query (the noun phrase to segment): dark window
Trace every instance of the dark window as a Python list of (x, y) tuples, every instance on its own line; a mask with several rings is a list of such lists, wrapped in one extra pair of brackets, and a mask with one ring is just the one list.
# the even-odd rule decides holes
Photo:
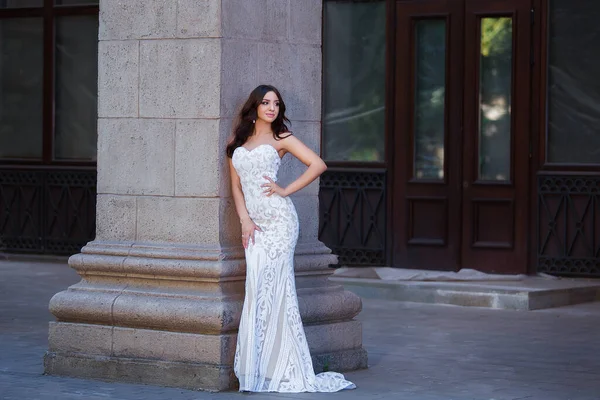
[(43, 95), (43, 18), (21, 18), (17, 19), (0, 19), (0, 158), (41, 159), (43, 150), (42, 140), (43, 130), (42, 125), (43, 117), (42, 113)]
[(324, 86), (323, 145), (323, 157), (329, 161), (350, 161), (381, 162), (385, 159), (384, 133), (385, 89), (385, 1), (325, 1), (324, 6), (324, 35), (323, 39), (324, 69), (323, 82)]
[[(55, 115), (54, 158), (60, 160), (95, 160), (96, 156), (97, 130), (97, 82), (98, 22), (96, 16), (60, 16), (56, 21), (55, 103)], [(77, 35), (72, 34), (77, 31)]]
[(96, 158), (98, 11), (98, 0), (0, 0), (0, 159), (5, 163), (63, 164), (67, 162), (92, 163)]
[(596, 51), (600, 32), (597, 28), (598, 18), (600, 14), (600, 2), (584, 0), (551, 0), (549, 10), (547, 113), (547, 161), (552, 163), (571, 164), (600, 164), (600, 80), (597, 75), (600, 70), (600, 52)]
[(42, 7), (44, 0), (0, 0), (0, 9), (5, 8), (23, 8), (38, 7)]
[(54, 0), (55, 5), (82, 5), (87, 4), (98, 5), (99, 0)]

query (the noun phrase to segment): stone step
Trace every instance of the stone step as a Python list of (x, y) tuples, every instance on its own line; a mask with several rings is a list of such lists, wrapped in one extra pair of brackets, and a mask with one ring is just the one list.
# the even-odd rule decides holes
[(501, 282), (479, 281), (458, 282), (454, 281), (395, 281), (376, 279), (341, 277), (331, 276), (330, 280), (343, 285), (347, 290), (351, 291), (364, 298), (391, 300), (422, 303), (480, 307), (499, 309), (522, 310), (534, 310), (572, 305), (589, 302), (600, 301), (600, 280), (572, 279), (551, 279), (535, 277), (528, 277), (520, 281)]

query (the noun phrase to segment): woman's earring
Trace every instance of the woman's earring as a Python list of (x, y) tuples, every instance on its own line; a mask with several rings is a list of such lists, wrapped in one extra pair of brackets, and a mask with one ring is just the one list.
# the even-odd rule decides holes
[(255, 124), (255, 122), (257, 121), (253, 120), (253, 124)]

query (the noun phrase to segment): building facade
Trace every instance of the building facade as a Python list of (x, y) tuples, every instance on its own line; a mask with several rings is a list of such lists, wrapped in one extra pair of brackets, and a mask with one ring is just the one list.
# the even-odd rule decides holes
[[(546, 272), (578, 276), (600, 276), (600, 136), (598, 132), (600, 84), (596, 74), (600, 60), (592, 49), (600, 32), (593, 23), (600, 6), (592, 0), (324, 0), (322, 40), (323, 63), (321, 153), (330, 168), (320, 180), (319, 238), (338, 255), (342, 265), (385, 265), (394, 267), (451, 270), (470, 268), (497, 273), (525, 273)], [(98, 2), (91, 0), (0, 0), (1, 91), (0, 96), (0, 228), (4, 251), (73, 254), (94, 237), (95, 224)]]
[(448, 270), (471, 268), (494, 273), (525, 273), (546, 272), (578, 276), (600, 276), (600, 224), (598, 194), (600, 187), (600, 133), (597, 129), (600, 82), (595, 75), (600, 59), (590, 50), (599, 34), (594, 22), (600, 6), (594, 1), (532, 0), (402, 0), (357, 2), (326, 1), (324, 5), (324, 89), (323, 154), (330, 167), (321, 181), (321, 239), (338, 253), (342, 264), (369, 265)]

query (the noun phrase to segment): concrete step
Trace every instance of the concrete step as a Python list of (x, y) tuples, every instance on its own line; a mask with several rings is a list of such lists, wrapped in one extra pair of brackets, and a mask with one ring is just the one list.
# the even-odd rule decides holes
[(464, 282), (450, 281), (392, 281), (377, 279), (341, 277), (331, 276), (330, 280), (341, 284), (348, 290), (364, 298), (379, 299), (423, 303), (481, 307), (497, 309), (526, 310), (534, 310), (572, 305), (589, 302), (600, 301), (600, 280), (574, 279), (552, 279), (536, 277), (527, 277), (520, 281), (468, 281)]

